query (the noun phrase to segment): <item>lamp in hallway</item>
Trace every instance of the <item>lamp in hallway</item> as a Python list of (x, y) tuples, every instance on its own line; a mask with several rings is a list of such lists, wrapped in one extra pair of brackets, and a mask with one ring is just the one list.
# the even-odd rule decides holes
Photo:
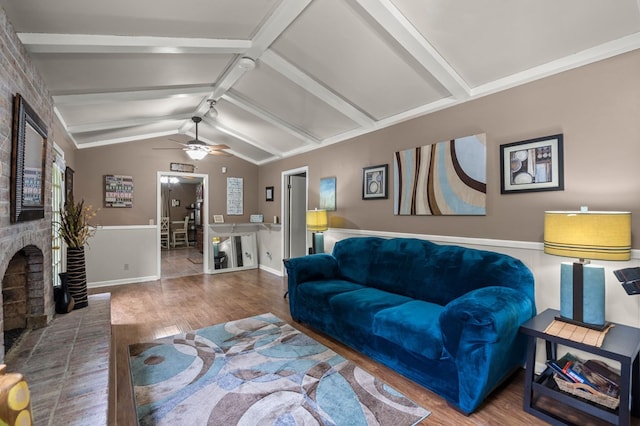
[(323, 232), (328, 229), (328, 222), (327, 211), (315, 209), (307, 211), (307, 228), (312, 234), (312, 252), (309, 254), (324, 253), (324, 245)]
[(544, 252), (557, 256), (577, 258), (577, 262), (561, 264), (561, 316), (556, 319), (578, 325), (601, 330), (606, 327), (605, 316), (605, 288), (604, 267), (590, 264), (589, 260), (623, 261), (630, 259), (631, 249), (631, 212), (590, 211), (583, 207), (580, 211), (545, 211), (544, 228)]

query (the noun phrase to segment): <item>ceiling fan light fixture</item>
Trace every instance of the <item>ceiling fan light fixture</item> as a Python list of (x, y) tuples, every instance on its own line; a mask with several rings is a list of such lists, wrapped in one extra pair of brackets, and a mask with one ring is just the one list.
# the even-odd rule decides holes
[(198, 149), (189, 149), (187, 150), (186, 151), (187, 155), (193, 160), (200, 160), (207, 156), (208, 152), (204, 150)]
[(213, 119), (217, 118), (218, 114), (218, 112), (216, 108), (215, 109), (216, 101), (215, 99), (208, 99), (207, 102), (209, 102), (209, 109), (208, 114), (211, 119)]
[(238, 65), (237, 63), (238, 68), (245, 71), (249, 71), (254, 69), (256, 65), (255, 60), (249, 57), (243, 57), (238, 60)]

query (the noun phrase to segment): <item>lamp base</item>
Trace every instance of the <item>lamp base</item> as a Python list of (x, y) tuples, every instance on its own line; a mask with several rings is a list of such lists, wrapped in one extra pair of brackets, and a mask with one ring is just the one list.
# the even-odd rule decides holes
[(574, 320), (570, 318), (566, 318), (561, 316), (557, 316), (553, 319), (574, 325), (591, 329), (599, 331), (604, 331), (610, 324), (610, 322), (606, 322), (602, 325), (598, 324), (592, 324)]
[(565, 319), (569, 319), (581, 324), (590, 324), (599, 327), (605, 325), (605, 286), (604, 267), (591, 264), (562, 262), (561, 269), (560, 316)]

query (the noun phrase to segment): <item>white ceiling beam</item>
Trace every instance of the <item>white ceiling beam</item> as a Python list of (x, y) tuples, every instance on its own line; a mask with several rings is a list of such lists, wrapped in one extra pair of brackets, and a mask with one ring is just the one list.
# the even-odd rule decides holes
[(88, 124), (69, 126), (65, 129), (71, 134), (80, 133), (91, 132), (108, 130), (152, 124), (157, 124), (164, 121), (175, 120), (183, 120), (191, 118), (191, 114), (177, 114), (179, 115), (174, 115), (155, 117), (151, 117), (137, 118), (125, 120), (105, 122), (95, 122)]
[(173, 87), (166, 87), (154, 89), (112, 92), (89, 93), (66, 95), (54, 95), (53, 100), (55, 105), (81, 105), (111, 103), (133, 101), (155, 100), (162, 99), (205, 95), (211, 92), (212, 85), (203, 85), (201, 86)]
[(298, 17), (311, 2), (313, 0), (283, 0), (261, 28), (259, 30), (252, 41), (252, 47), (246, 53), (247, 56), (255, 59), (260, 57), (273, 43)]
[(29, 52), (34, 53), (145, 53), (178, 54), (190, 53), (197, 54), (240, 54), (246, 52), (251, 46), (251, 41), (247, 40), (216, 39), (137, 36), (70, 34), (19, 33), (18, 36)]
[[(279, 36), (284, 32), (306, 7), (310, 4), (311, 0), (283, 0), (260, 28), (251, 42), (251, 48), (239, 55), (235, 60), (227, 69), (217, 83), (215, 88), (211, 93), (209, 97), (204, 99), (196, 108), (195, 115), (204, 115), (209, 107), (207, 99), (218, 99), (228, 91), (249, 69), (241, 65), (240, 62), (245, 57), (255, 60), (260, 57)], [(194, 124), (187, 122), (181, 127), (181, 131), (185, 132)]]
[(360, 125), (370, 127), (374, 125), (375, 121), (369, 116), (315, 80), (298, 68), (271, 50), (266, 50), (260, 60), (293, 82), (318, 98), (336, 110)]
[(221, 98), (227, 101), (271, 124), (307, 143), (313, 143), (318, 144), (322, 142), (312, 135), (290, 124), (285, 122), (272, 114), (257, 106), (251, 103), (239, 94), (232, 91), (229, 91)]
[(419, 63), (455, 97), (459, 99), (469, 99), (471, 90), (469, 86), (437, 51), (396, 7), (390, 0), (355, 0), (361, 7), (365, 11)]
[(93, 142), (87, 142), (79, 143), (78, 146), (79, 149), (89, 148), (116, 144), (136, 141), (141, 140), (174, 135), (177, 133), (174, 129), (173, 131), (166, 131), (151, 133), (139, 134), (117, 138), (109, 139), (104, 139), (99, 141)]
[(279, 158), (282, 158), (282, 153), (279, 151), (269, 147), (265, 147), (264, 144), (261, 144), (254, 140), (234, 130), (207, 116), (203, 117), (203, 122), (220, 131), (234, 138), (242, 141), (270, 154)]

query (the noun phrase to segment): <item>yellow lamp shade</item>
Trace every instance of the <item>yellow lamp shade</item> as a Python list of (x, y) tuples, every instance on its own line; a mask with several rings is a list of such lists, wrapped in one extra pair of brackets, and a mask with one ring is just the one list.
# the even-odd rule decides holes
[(328, 221), (327, 214), (326, 210), (308, 210), (307, 213), (307, 229), (312, 232), (322, 232), (328, 229)]
[(616, 261), (630, 259), (631, 249), (631, 212), (573, 211), (546, 211), (545, 215), (544, 228), (544, 252), (553, 255), (583, 259), (592, 259)]

